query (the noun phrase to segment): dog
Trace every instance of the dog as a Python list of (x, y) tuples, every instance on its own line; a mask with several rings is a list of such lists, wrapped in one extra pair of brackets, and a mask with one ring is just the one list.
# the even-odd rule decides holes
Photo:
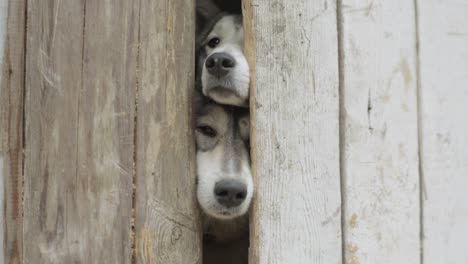
[[(195, 101), (196, 111), (196, 124), (195, 135), (197, 146), (198, 188), (197, 195), (200, 206), (209, 218), (221, 220), (231, 220), (245, 215), (250, 205), (253, 189), (252, 177), (250, 169), (249, 146), (249, 135), (250, 125), (248, 104), (249, 90), (249, 67), (243, 52), (243, 36), (242, 18), (240, 14), (231, 14), (222, 12), (211, 0), (198, 0), (197, 4), (196, 89)], [(229, 199), (224, 201), (221, 195), (228, 195)], [(237, 189), (240, 193), (231, 193)]]
[(250, 166), (249, 147), (249, 132), (250, 128), (249, 109), (235, 106), (218, 104), (210, 98), (204, 96), (197, 91), (195, 97), (195, 111), (196, 115), (194, 132), (196, 144), (197, 174), (197, 199), (202, 210), (203, 234), (203, 252), (204, 264), (212, 264), (225, 263), (240, 264), (247, 263), (249, 238), (248, 227), (248, 212), (253, 194), (253, 184)]
[(249, 89), (250, 76), (248, 63), (243, 51), (244, 45), (244, 34), (242, 20), (242, 16), (237, 14), (230, 14), (221, 12), (211, 1), (205, 0), (199, 0), (197, 3), (197, 38), (196, 42), (197, 48), (197, 82), (203, 94), (220, 104), (248, 107)]
[(196, 116), (194, 133), (197, 147), (197, 200), (203, 212), (203, 264), (223, 263), (228, 264), (240, 264), (247, 263), (249, 238), (248, 219), (247, 213), (250, 206), (254, 190), (250, 165), (250, 124), (248, 104), (249, 90), (249, 68), (243, 52), (243, 38), (242, 17), (238, 15), (224, 13), (208, 0), (198, 0), (197, 5), (197, 25), (195, 114)]
[(229, 230), (217, 230), (216, 223), (230, 222), (227, 227), (237, 222), (242, 223), (250, 206), (253, 193), (253, 181), (250, 167), (249, 142), (250, 121), (249, 116), (249, 109), (235, 106), (218, 104), (209, 98), (197, 93), (195, 101), (195, 111), (196, 117), (194, 134), (196, 143), (197, 175), (197, 199), (205, 215), (207, 226), (212, 226), (214, 233), (219, 234), (215, 240), (222, 241), (232, 239), (232, 233), (237, 233)]

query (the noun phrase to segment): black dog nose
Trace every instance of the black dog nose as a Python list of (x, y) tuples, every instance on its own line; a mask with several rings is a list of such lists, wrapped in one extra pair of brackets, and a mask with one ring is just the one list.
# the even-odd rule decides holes
[(218, 53), (215, 53), (211, 55), (206, 59), (205, 66), (210, 74), (215, 75), (218, 77), (222, 77), (226, 75), (235, 65), (235, 59), (230, 55), (227, 53), (222, 52)]
[(247, 189), (245, 184), (236, 181), (230, 180), (225, 180), (217, 183), (215, 185), (214, 193), (217, 200), (220, 204), (225, 206), (229, 208), (237, 206), (241, 204), (245, 200), (247, 193)]

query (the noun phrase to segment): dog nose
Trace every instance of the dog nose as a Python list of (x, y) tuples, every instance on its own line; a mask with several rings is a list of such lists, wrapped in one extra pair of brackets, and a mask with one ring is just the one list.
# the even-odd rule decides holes
[(221, 52), (219, 53), (215, 53), (211, 55), (206, 59), (205, 66), (210, 74), (215, 75), (219, 77), (222, 77), (226, 75), (235, 65), (235, 61), (233, 57), (227, 53)]
[(245, 184), (236, 181), (228, 180), (224, 180), (226, 181), (221, 181), (215, 184), (214, 193), (217, 200), (220, 204), (225, 206), (229, 208), (237, 206), (241, 204), (245, 200), (247, 193), (247, 189)]

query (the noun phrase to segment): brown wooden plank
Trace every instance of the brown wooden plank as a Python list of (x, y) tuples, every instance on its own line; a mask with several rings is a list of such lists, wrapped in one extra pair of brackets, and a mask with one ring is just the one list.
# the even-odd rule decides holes
[(89, 199), (89, 204), (83, 208), (83, 213), (97, 214), (89, 218), (88, 235), (88, 253), (81, 263), (131, 263), (131, 223), (134, 139), (134, 125), (136, 81), (136, 68), (138, 48), (138, 33), (139, 5), (138, 1), (121, 0), (109, 2), (87, 0), (86, 9), (83, 83), (84, 85), (80, 101), (78, 151), (79, 178), (84, 179), (88, 178), (87, 183), (83, 181), (83, 199)]
[(24, 263), (58, 263), (62, 261), (73, 263), (79, 261), (84, 247), (79, 245), (82, 239), (80, 235), (86, 230), (71, 230), (71, 226), (85, 226), (84, 220), (77, 209), (76, 188), (78, 179), (77, 174), (78, 101), (79, 93), (82, 87), (82, 57), (84, 1), (63, 2), (55, 1), (30, 1), (28, 7), (28, 25), (26, 71), (26, 87), (25, 114), (26, 122), (25, 135), (24, 216), (24, 246), (29, 249), (24, 255)]
[(22, 152), (23, 146), (23, 108), (24, 86), (25, 20), (25, 0), (19, 0), (15, 1), (1, 0), (0, 8), (4, 8), (0, 15), (0, 34), (1, 47), (0, 52), (0, 146), (0, 177), (2, 192), (2, 206), (1, 210), (2, 220), (2, 237), (0, 263), (22, 263), (22, 200), (23, 156)]
[(191, 130), (191, 98), (194, 88), (194, 1), (175, 0), (171, 1), (157, 0), (145, 0), (141, 1), (139, 72), (137, 138), (137, 202), (136, 211), (137, 263), (167, 263), (176, 264), (201, 263), (201, 235), (195, 196), (195, 178), (194, 145)]
[(132, 1), (112, 1), (30, 1), (28, 8), (27, 68), (26, 129), (25, 186), (25, 231), (25, 263), (131, 263), (131, 226), (134, 102), (137, 47), (138, 6)]

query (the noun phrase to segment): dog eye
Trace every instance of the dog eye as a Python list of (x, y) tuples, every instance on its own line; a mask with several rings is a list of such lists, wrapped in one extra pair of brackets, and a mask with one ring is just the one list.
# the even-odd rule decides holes
[(212, 138), (216, 136), (217, 134), (216, 129), (215, 131), (212, 127), (205, 125), (201, 125), (203, 126), (199, 126), (195, 129), (204, 135)]
[(213, 37), (213, 38), (209, 40), (208, 45), (209, 47), (214, 48), (220, 43), (220, 39), (217, 37)]

